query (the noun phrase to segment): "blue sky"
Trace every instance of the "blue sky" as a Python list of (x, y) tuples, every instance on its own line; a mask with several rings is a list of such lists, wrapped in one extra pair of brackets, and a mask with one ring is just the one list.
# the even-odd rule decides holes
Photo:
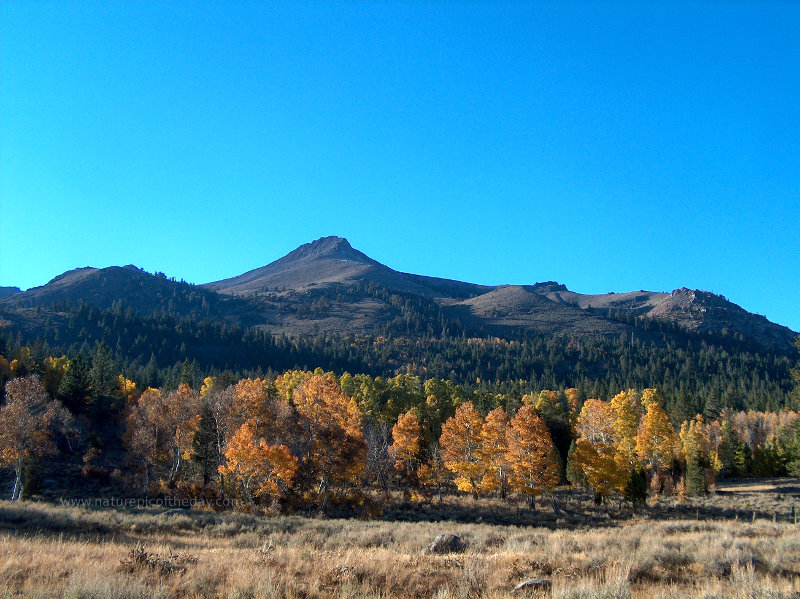
[(780, 324), (800, 328), (800, 2), (333, 2), (291, 2), (1, 2), (0, 15), (0, 285), (36, 286), (73, 267), (131, 264), (196, 283), (227, 278), (277, 259), (298, 245), (327, 234), (347, 237), (354, 247), (398, 270), (488, 284), (557, 280), (582, 293), (646, 289), (666, 291), (683, 286), (713, 291)]

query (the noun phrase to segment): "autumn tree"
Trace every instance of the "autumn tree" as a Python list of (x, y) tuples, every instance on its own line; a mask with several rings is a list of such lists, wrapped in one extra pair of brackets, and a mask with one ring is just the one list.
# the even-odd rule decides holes
[(483, 419), (471, 402), (466, 402), (457, 408), (453, 417), (449, 418), (442, 426), (442, 433), (440, 438), (441, 454), (444, 466), (450, 471), (456, 475), (455, 483), (459, 491), (470, 492), (477, 498), (483, 467), (480, 458), (481, 434), (483, 423)]
[(680, 441), (672, 426), (671, 421), (659, 402), (651, 400), (647, 405), (645, 414), (642, 419), (636, 439), (636, 453), (650, 480), (656, 479), (655, 485), (660, 486), (658, 479), (661, 473), (672, 468), (673, 461), (680, 448)]
[(615, 455), (619, 476), (626, 479), (621, 483), (622, 491), (627, 484), (628, 480), (639, 467), (636, 448), (639, 425), (644, 409), (641, 400), (641, 394), (635, 389), (630, 389), (614, 396), (610, 403), (612, 409), (614, 413), (614, 435)]
[(318, 501), (323, 512), (327, 510), (330, 493), (356, 483), (363, 469), (366, 450), (361, 428), (361, 412), (355, 401), (345, 395), (334, 379), (330, 375), (316, 374), (301, 381), (293, 390), (293, 403), (298, 416), (299, 431), (294, 452), (300, 459), (300, 471), (306, 491)]
[(395, 469), (399, 471), (405, 482), (412, 487), (418, 485), (417, 473), (422, 445), (422, 437), (420, 424), (415, 412), (412, 410), (400, 415), (392, 430), (393, 443), (388, 449), (389, 454), (395, 461)]
[(508, 480), (510, 473), (510, 465), (507, 458), (508, 446), (507, 439), (508, 417), (503, 407), (498, 407), (487, 414), (481, 432), (479, 454), (479, 459), (483, 468), (483, 474), (479, 486), (481, 492), (490, 493), (497, 490), (502, 499), (506, 498), (508, 490)]
[(42, 381), (48, 392), (52, 396), (56, 395), (64, 377), (69, 361), (66, 356), (56, 357), (48, 356), (43, 359), (43, 366)]
[(145, 488), (147, 487), (151, 473), (160, 474), (166, 477), (168, 484), (173, 484), (180, 475), (181, 467), (184, 461), (190, 458), (193, 446), (194, 435), (200, 420), (201, 406), (198, 393), (185, 384), (181, 384), (178, 389), (164, 396), (160, 390), (149, 388), (143, 393), (132, 407), (128, 417), (126, 437), (129, 446), (145, 463)]
[(686, 491), (691, 496), (702, 496), (707, 492), (707, 485), (705, 469), (709, 466), (710, 446), (707, 428), (702, 416), (698, 414), (690, 421), (685, 421), (681, 427), (680, 437), (686, 466)]
[(560, 468), (557, 454), (551, 438), (549, 430), (543, 418), (537, 415), (530, 406), (522, 406), (509, 424), (507, 430), (507, 451), (504, 458), (510, 467), (509, 486), (511, 490), (528, 496), (532, 506), (535, 497), (545, 492), (553, 491), (560, 479)]
[(620, 472), (619, 464), (616, 458), (615, 429), (615, 411), (609, 403), (596, 399), (589, 399), (584, 403), (578, 419), (577, 430), (579, 437), (576, 441), (576, 447), (573, 457), (573, 466), (580, 469), (586, 477), (587, 483), (595, 490), (595, 501), (599, 502), (602, 498), (616, 492), (624, 492), (628, 472)]
[(68, 424), (71, 420), (71, 414), (57, 401), (51, 400), (37, 374), (10, 380), (5, 384), (6, 402), (0, 409), (0, 465), (13, 468), (15, 477), (11, 501), (19, 500), (25, 487), (24, 470), (38, 458), (55, 455), (57, 450), (53, 440), (51, 428), (57, 423)]
[(256, 509), (255, 499), (266, 498), (269, 503), (278, 499), (291, 487), (298, 469), (298, 460), (285, 445), (270, 445), (263, 438), (259, 438), (252, 423), (248, 421), (241, 426), (234, 435), (225, 453), (226, 463), (219, 468), (221, 473), (230, 475), (239, 482), (245, 496), (253, 509)]
[(126, 405), (131, 405), (136, 399), (139, 393), (135, 383), (122, 375), (117, 376), (117, 386), (115, 390), (115, 394), (122, 398), (125, 402)]

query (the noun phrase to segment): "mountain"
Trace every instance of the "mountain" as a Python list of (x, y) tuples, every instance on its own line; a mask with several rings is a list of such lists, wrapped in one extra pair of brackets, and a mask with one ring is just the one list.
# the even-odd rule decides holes
[(524, 286), (488, 286), (398, 272), (354, 249), (346, 239), (333, 236), (302, 245), (282, 258), (262, 267), (232, 278), (206, 284), (205, 288), (229, 295), (261, 301), (267, 330), (303, 334), (322, 330), (335, 333), (370, 332), (378, 329), (400, 315), (392, 305), (364, 291), (353, 293), (353, 286), (363, 290), (372, 285), (396, 294), (416, 296), (434, 302), (445, 317), (463, 324), (468, 330), (503, 335), (517, 335), (527, 331), (559, 335), (616, 335), (642, 327), (647, 322), (677, 327), (689, 333), (735, 338), (753, 343), (762, 348), (789, 349), (797, 334), (758, 315), (752, 314), (724, 298), (707, 292), (682, 288), (669, 293), (646, 291), (589, 295), (570, 291), (565, 285), (550, 281)]
[(54, 278), (46, 285), (0, 298), (0, 315), (17, 327), (40, 331), (47, 314), (65, 313), (69, 305), (88, 304), (102, 310), (130, 310), (141, 316), (156, 314), (236, 325), (262, 332), (300, 337), (321, 333), (343, 335), (387, 335), (407, 337), (453, 335), (488, 336), (517, 339), (529, 334), (576, 337), (595, 335), (613, 338), (625, 333), (654, 341), (664, 331), (747, 344), (763, 350), (790, 351), (797, 333), (749, 312), (716, 294), (683, 288), (670, 293), (642, 291), (591, 295), (576, 293), (554, 280), (530, 285), (489, 286), (399, 272), (354, 249), (344, 237), (325, 237), (301, 246), (274, 262), (234, 277), (197, 286), (150, 274), (133, 266), (74, 269)]
[(83, 267), (68, 271), (54, 278), (45, 285), (0, 298), (0, 305), (9, 308), (26, 309), (56, 307), (57, 310), (71, 304), (88, 304), (100, 309), (111, 309), (118, 305), (122, 305), (138, 314), (164, 313), (195, 318), (205, 318), (243, 323), (256, 324), (249, 304), (237, 298), (227, 297), (184, 282), (177, 282), (160, 273), (153, 275), (131, 265), (120, 267), (115, 266), (104, 268)]
[(4, 287), (0, 286), (0, 298), (2, 298), (14, 295), (20, 293), (21, 291), (19, 287)]
[(353, 248), (346, 239), (330, 235), (302, 245), (285, 256), (267, 265), (232, 278), (206, 284), (206, 288), (232, 295), (250, 295), (260, 292), (288, 290), (303, 291), (328, 285), (377, 284), (388, 290), (430, 297), (468, 297), (491, 289), (484, 286), (399, 272), (384, 265)]

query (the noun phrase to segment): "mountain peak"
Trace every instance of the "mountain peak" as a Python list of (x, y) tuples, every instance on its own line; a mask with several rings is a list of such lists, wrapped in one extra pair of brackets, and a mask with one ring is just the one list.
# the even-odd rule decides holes
[(319, 259), (331, 259), (346, 262), (357, 262), (366, 264), (379, 265), (379, 263), (352, 247), (346, 238), (335, 236), (326, 236), (300, 246), (276, 262), (284, 264)]

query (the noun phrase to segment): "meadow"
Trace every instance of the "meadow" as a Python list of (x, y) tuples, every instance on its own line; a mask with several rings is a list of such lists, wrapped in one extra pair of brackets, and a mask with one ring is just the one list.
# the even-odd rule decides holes
[[(164, 508), (89, 508), (34, 501), (0, 502), (0, 589), (4, 597), (125, 598), (361, 598), (492, 598), (530, 596), (564, 599), (645, 597), (766, 598), (800, 597), (800, 480), (780, 479), (721, 484), (714, 495), (681, 503), (671, 498), (635, 512), (617, 503), (595, 507), (588, 496), (559, 489), (556, 504), (541, 500), (534, 512), (524, 504), (502, 504), (497, 500), (445, 497), (442, 507), (404, 503), (399, 496), (386, 500), (384, 517), (370, 520), (308, 517), (297, 515), (268, 516), (195, 510), (166, 514)], [(431, 553), (428, 546), (439, 533), (457, 534), (463, 541), (462, 549), (449, 553)], [(549, 581), (550, 587), (512, 592), (516, 585), (532, 577)]]

